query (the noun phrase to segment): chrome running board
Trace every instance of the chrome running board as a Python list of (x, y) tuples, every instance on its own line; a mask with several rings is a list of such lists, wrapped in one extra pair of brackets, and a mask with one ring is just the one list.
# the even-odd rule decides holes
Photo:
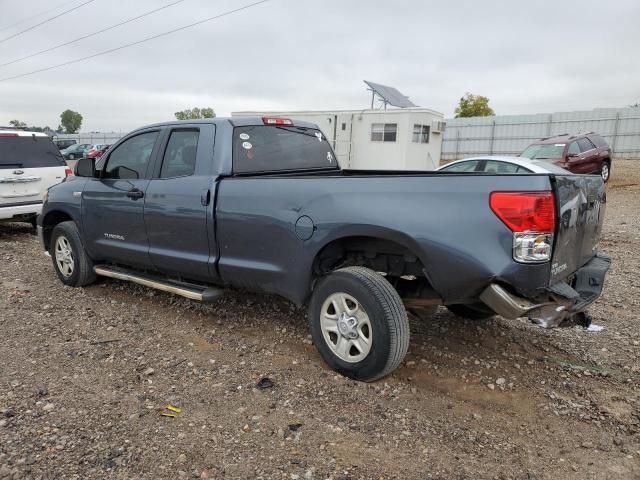
[(213, 301), (221, 296), (225, 292), (221, 289), (213, 287), (200, 289), (183, 286), (179, 286), (169, 283), (153, 279), (136, 274), (129, 273), (111, 268), (106, 266), (95, 266), (94, 271), (96, 275), (132, 282), (141, 285), (181, 296), (189, 299), (207, 303)]

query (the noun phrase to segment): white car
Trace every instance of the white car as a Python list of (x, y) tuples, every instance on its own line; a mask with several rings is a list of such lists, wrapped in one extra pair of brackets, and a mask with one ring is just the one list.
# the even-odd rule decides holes
[(66, 177), (73, 174), (58, 149), (46, 134), (38, 132), (31, 132), (22, 130), (0, 129), (0, 221), (28, 222), (35, 225), (35, 219), (41, 211), (43, 200), (43, 195), (48, 188), (63, 181)]
[(552, 173), (565, 175), (572, 173), (547, 161), (539, 160), (533, 160), (522, 157), (500, 156), (485, 156), (462, 159), (446, 164), (436, 170), (445, 172), (506, 174), (533, 173)]

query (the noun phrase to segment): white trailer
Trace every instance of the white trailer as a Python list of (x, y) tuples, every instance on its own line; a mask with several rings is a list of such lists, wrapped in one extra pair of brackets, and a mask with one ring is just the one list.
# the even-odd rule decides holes
[(374, 170), (433, 170), (439, 166), (443, 134), (445, 126), (443, 114), (426, 108), (415, 107), (380, 110), (306, 111), (276, 112), (259, 112), (253, 111), (233, 112), (231, 116), (277, 116), (315, 123), (332, 143), (340, 164), (344, 168)]

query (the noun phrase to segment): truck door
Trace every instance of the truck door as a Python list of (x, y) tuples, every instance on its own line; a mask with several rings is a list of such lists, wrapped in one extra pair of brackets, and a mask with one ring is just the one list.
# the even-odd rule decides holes
[(146, 268), (151, 266), (148, 253), (148, 243), (143, 216), (144, 198), (149, 182), (150, 160), (156, 155), (159, 130), (152, 130), (138, 133), (124, 140), (109, 153), (99, 167), (100, 173), (99, 178), (88, 180), (82, 193), (82, 223), (87, 251), (94, 260), (111, 262)]
[[(215, 243), (213, 241), (213, 214), (214, 192), (213, 178), (208, 167), (213, 163), (213, 140), (215, 133), (215, 126), (211, 124), (194, 124), (170, 128), (163, 141), (145, 199), (144, 217), (149, 243), (149, 254), (155, 269), (166, 274), (179, 276), (186, 279), (210, 281), (215, 277)], [(214, 253), (210, 261), (210, 242)]]

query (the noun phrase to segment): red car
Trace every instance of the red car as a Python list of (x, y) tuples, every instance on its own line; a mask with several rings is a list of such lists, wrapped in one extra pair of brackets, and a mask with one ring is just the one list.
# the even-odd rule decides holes
[(523, 151), (520, 156), (535, 160), (545, 160), (574, 173), (583, 174), (600, 174), (605, 182), (609, 180), (611, 169), (611, 149), (604, 139), (593, 132), (574, 135), (566, 134), (544, 138), (532, 144)]
[(102, 156), (110, 146), (111, 145), (99, 144), (95, 144), (90, 147), (86, 154), (86, 158), (98, 158)]

